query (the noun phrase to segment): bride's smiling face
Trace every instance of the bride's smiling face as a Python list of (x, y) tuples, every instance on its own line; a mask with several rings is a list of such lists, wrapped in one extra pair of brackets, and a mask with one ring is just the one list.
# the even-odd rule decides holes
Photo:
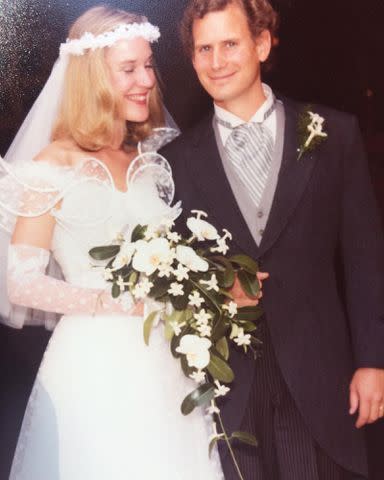
[(122, 116), (124, 120), (135, 122), (145, 122), (149, 116), (149, 99), (150, 93), (156, 84), (156, 80), (153, 63), (153, 55), (149, 42), (140, 37), (129, 40), (120, 40), (110, 47), (106, 49), (106, 63), (108, 68), (113, 89), (121, 98), (122, 104), (120, 110)]

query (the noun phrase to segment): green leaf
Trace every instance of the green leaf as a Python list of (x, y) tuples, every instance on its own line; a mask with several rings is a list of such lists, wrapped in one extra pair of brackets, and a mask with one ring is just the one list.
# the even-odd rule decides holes
[(264, 313), (262, 308), (258, 305), (256, 306), (242, 307), (238, 309), (238, 311), (236, 315), (236, 320), (252, 321), (253, 322), (259, 319), (263, 314)]
[(225, 336), (224, 335), (217, 343), (216, 341), (215, 347), (217, 350), (227, 362), (228, 358), (229, 360), (229, 349), (228, 342)]
[[(222, 315), (218, 319), (219, 320), (214, 321), (211, 338), (214, 342), (217, 341), (224, 336), (227, 332), (230, 326), (230, 320), (226, 317)], [(215, 317), (216, 320), (218, 316)]]
[(249, 297), (254, 298), (256, 299), (260, 290), (260, 286), (259, 281), (253, 274), (249, 274), (249, 273), (241, 269), (238, 273), (238, 278), (240, 282), (241, 286), (243, 290)]
[(250, 257), (246, 255), (241, 254), (239, 255), (235, 255), (229, 258), (229, 261), (241, 267), (248, 272), (254, 275), (259, 271), (259, 268), (257, 262), (255, 261)]
[(159, 312), (160, 311), (154, 311), (149, 314), (144, 323), (143, 327), (143, 331), (144, 341), (147, 346), (149, 345), (149, 339), (153, 324)]
[(181, 311), (175, 310), (169, 315), (164, 316), (165, 327), (164, 332), (165, 338), (167, 341), (171, 341), (174, 335), (174, 330), (172, 326), (171, 327), (171, 322), (175, 322), (179, 324), (184, 323), (182, 322), (186, 321), (187, 316), (187, 312), (185, 310)]
[(154, 285), (151, 289), (149, 296), (154, 299), (157, 300), (161, 298), (165, 295), (166, 295), (170, 286), (171, 281), (169, 279), (163, 278), (158, 278), (156, 273), (154, 275), (150, 277), (151, 282), (152, 281)]
[(258, 447), (258, 442), (255, 436), (247, 432), (240, 431), (237, 431), (233, 432), (230, 438), (232, 439), (233, 438), (238, 440), (242, 442), (243, 443), (256, 447)]
[(223, 295), (231, 300), (234, 300), (234, 298), (232, 294), (228, 291), (220, 288), (219, 291), (219, 293)]
[(148, 226), (143, 226), (139, 224), (134, 229), (131, 235), (131, 242), (135, 242), (144, 238), (147, 227)]
[(94, 259), (98, 261), (104, 261), (116, 256), (119, 252), (121, 247), (120, 245), (110, 245), (108, 246), (104, 246), (96, 247), (92, 248), (89, 252), (89, 255)]
[(219, 434), (213, 438), (212, 439), (209, 444), (209, 456), (210, 458), (213, 450), (213, 449), (217, 442), (224, 439), (224, 434)]
[(233, 286), (235, 279), (235, 271), (230, 261), (224, 257), (214, 257), (215, 260), (224, 266), (224, 270), (216, 272), (216, 274), (220, 287), (225, 288), (230, 288)]
[(254, 323), (246, 321), (244, 322), (240, 322), (241, 327), (244, 329), (244, 332), (249, 333), (254, 331), (258, 328)]
[(209, 383), (205, 383), (186, 396), (182, 403), (181, 407), (181, 411), (183, 415), (187, 415), (193, 411), (195, 407), (203, 405), (209, 403), (214, 397), (214, 392), (215, 388), (213, 384)]
[(120, 287), (116, 284), (114, 283), (112, 287), (112, 292), (111, 290), (112, 297), (116, 299), (117, 298), (118, 298), (121, 292)]
[(207, 368), (212, 377), (224, 383), (231, 383), (234, 379), (234, 375), (233, 371), (226, 361), (223, 360), (217, 356), (211, 353), (211, 359), (209, 364)]

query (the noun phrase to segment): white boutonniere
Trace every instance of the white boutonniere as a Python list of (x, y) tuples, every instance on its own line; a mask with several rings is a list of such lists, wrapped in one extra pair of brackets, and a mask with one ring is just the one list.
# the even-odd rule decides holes
[(299, 135), (300, 141), (298, 151), (298, 160), (300, 160), (303, 154), (307, 152), (316, 148), (328, 135), (324, 130), (325, 119), (318, 114), (311, 111), (309, 108), (300, 116), (298, 125)]

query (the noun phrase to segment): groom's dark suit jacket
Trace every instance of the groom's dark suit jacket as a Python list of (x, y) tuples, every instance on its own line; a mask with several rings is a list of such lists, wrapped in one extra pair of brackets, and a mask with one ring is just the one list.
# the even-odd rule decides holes
[[(219, 154), (212, 125), (212, 114), (190, 131), (182, 135), (160, 152), (171, 163), (176, 187), (175, 200), (182, 200), (184, 221), (191, 209), (200, 209), (209, 213), (209, 221), (219, 228), (226, 228), (233, 233), (233, 249), (252, 256), (260, 262), (261, 270), (270, 272), (270, 278), (264, 282), (263, 308), (279, 365), (292, 396), (315, 440), (335, 461), (348, 470), (366, 475), (366, 463), (363, 432), (354, 427), (355, 419), (349, 415), (349, 385), (354, 371), (360, 367), (384, 367), (384, 253), (383, 230), (372, 188), (358, 125), (354, 117), (320, 106), (311, 108), (326, 119), (325, 129), (329, 136), (312, 152), (308, 152), (298, 161), (298, 117), (304, 105), (282, 98), (286, 117), (283, 159), (271, 212), (260, 247), (256, 245), (241, 214), (225, 174)], [(258, 365), (251, 357), (233, 353), (231, 359), (237, 376), (230, 397), (222, 409), (229, 431), (238, 428), (247, 404), (253, 370)], [(341, 293), (337, 280), (337, 258), (341, 259), (344, 289)]]

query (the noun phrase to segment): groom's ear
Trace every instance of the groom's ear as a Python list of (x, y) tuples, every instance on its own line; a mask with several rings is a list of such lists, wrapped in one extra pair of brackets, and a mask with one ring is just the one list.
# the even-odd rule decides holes
[(263, 30), (255, 40), (257, 53), (260, 61), (261, 63), (265, 62), (268, 58), (270, 54), (272, 46), (272, 41), (271, 34), (269, 30)]

